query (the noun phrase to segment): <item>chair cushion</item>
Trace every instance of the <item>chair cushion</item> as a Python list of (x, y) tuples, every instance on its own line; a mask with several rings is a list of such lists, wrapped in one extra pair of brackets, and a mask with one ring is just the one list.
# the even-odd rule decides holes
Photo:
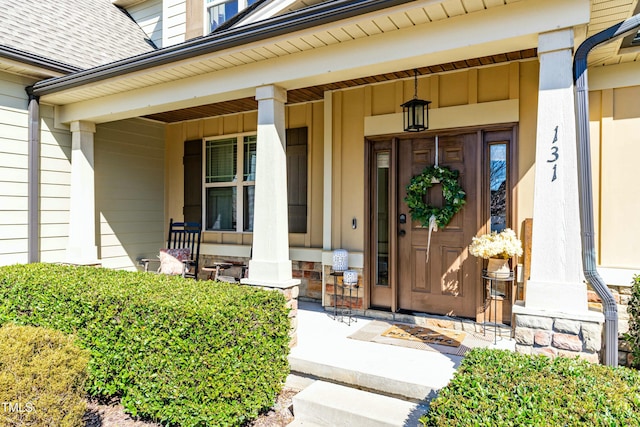
[(191, 252), (189, 248), (182, 248), (170, 249), (164, 248), (160, 250), (160, 267), (159, 272), (164, 274), (175, 275), (180, 275), (183, 273), (185, 266), (183, 262), (190, 260)]

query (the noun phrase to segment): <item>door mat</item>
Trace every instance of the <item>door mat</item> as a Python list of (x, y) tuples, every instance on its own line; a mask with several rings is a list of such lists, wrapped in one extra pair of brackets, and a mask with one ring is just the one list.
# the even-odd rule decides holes
[(453, 330), (425, 327), (414, 325), (401, 324), (395, 323), (388, 329), (382, 333), (382, 336), (420, 342), (427, 344), (437, 344), (455, 347), (460, 346), (466, 335), (465, 332)]
[[(442, 341), (448, 338), (425, 340), (416, 338), (412, 339), (397, 336), (399, 335), (404, 336), (409, 334), (403, 328), (413, 328), (417, 325), (412, 325), (393, 323), (377, 320), (373, 320), (349, 336), (348, 338), (363, 341), (405, 347), (454, 355), (461, 356), (473, 348), (482, 347), (487, 347), (493, 344), (494, 338), (493, 332), (487, 331), (486, 336), (482, 333), (456, 331), (454, 330), (445, 330), (438, 328), (428, 328), (422, 327), (423, 330), (429, 329), (432, 330), (437, 329), (449, 338), (453, 337), (459, 339), (460, 343), (456, 346), (443, 344)], [(386, 332), (392, 330), (394, 326), (398, 327), (395, 333), (385, 335)]]

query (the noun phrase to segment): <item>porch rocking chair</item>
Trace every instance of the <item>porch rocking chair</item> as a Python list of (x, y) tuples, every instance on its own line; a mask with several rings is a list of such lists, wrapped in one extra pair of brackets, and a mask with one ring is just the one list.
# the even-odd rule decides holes
[[(171, 217), (170, 222), (166, 248), (160, 249), (160, 264), (159, 273), (170, 274), (180, 274), (184, 277), (193, 278), (197, 280), (199, 269), (199, 255), (201, 239), (201, 224), (196, 222), (174, 222)], [(158, 261), (150, 259), (142, 259), (141, 262), (144, 266), (144, 271), (148, 271), (148, 265), (150, 261)]]

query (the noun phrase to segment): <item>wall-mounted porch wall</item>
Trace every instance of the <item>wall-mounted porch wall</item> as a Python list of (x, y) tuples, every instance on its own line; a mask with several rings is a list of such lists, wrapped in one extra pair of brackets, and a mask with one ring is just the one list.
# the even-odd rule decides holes
[(98, 218), (98, 254), (104, 267), (135, 270), (138, 258), (156, 258), (165, 238), (164, 197), (165, 169), (164, 165), (165, 147), (164, 125), (141, 119), (132, 119), (97, 125), (95, 137), (95, 177), (96, 211)]

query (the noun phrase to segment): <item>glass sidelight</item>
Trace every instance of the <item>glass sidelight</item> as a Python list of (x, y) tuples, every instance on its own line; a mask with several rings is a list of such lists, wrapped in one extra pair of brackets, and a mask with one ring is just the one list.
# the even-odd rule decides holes
[(375, 270), (374, 278), (376, 286), (389, 286), (389, 246), (390, 241), (389, 218), (389, 206), (390, 186), (389, 182), (390, 176), (390, 152), (378, 152), (376, 155), (376, 163), (374, 194), (375, 217), (374, 221), (375, 233), (375, 244), (376, 262), (374, 266)]
[(489, 145), (489, 186), (490, 194), (489, 198), (490, 208), (490, 217), (491, 231), (499, 232), (508, 227), (508, 208), (510, 201), (508, 195), (508, 147), (507, 143), (494, 143)]

